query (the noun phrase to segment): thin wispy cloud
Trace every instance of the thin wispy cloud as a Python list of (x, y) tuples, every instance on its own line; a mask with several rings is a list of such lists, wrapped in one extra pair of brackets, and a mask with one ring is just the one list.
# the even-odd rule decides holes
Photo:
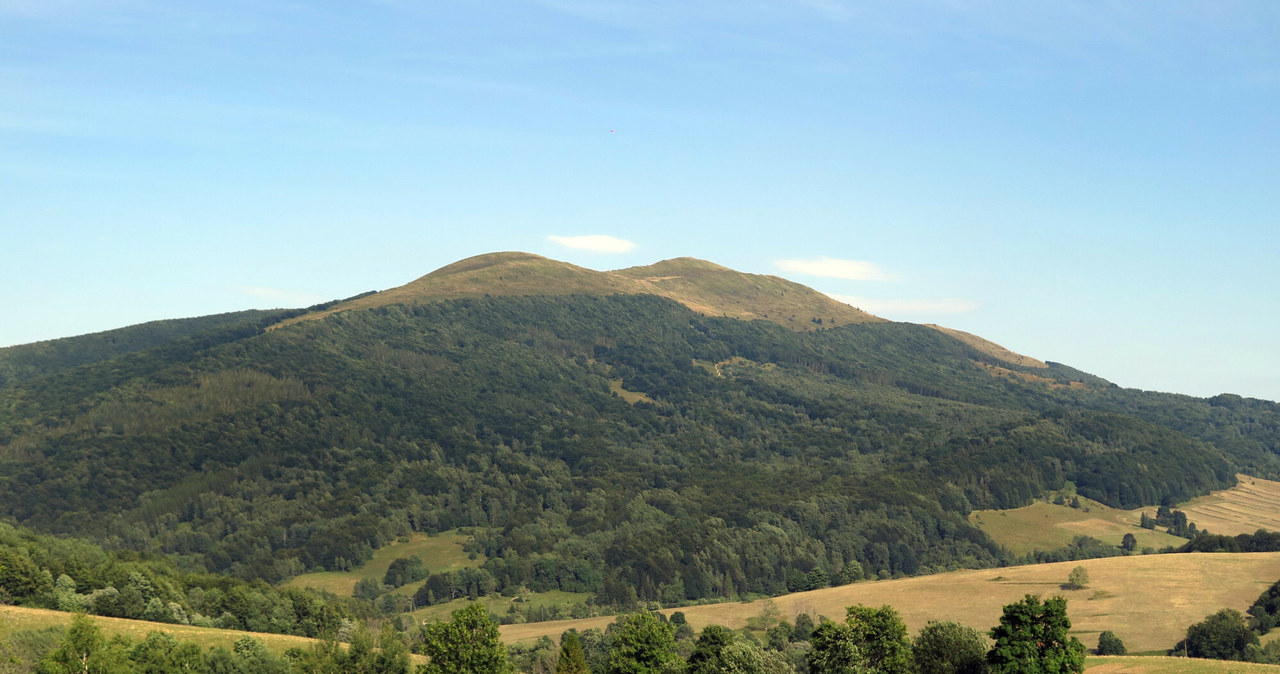
[(856, 307), (873, 314), (894, 317), (923, 317), (943, 315), (953, 315), (970, 313), (979, 309), (980, 305), (972, 300), (957, 298), (927, 299), (875, 299), (836, 294), (827, 294), (833, 299)]
[(788, 259), (775, 261), (775, 266), (785, 272), (850, 280), (873, 281), (895, 280), (895, 276), (886, 272), (873, 263), (865, 261), (846, 260), (822, 257), (814, 260)]
[(241, 293), (252, 297), (269, 300), (291, 306), (307, 306), (321, 302), (325, 299), (312, 293), (260, 286), (237, 286), (236, 290)]
[(611, 236), (603, 235), (565, 236), (550, 235), (546, 237), (551, 241), (565, 247), (599, 253), (627, 253), (636, 247), (636, 243)]

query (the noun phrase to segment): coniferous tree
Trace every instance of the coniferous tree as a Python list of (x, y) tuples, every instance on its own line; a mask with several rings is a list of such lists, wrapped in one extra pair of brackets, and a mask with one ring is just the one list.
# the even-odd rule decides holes
[(562, 635), (561, 646), (555, 669), (555, 674), (590, 674), (590, 669), (587, 663), (586, 657), (576, 630), (569, 630)]

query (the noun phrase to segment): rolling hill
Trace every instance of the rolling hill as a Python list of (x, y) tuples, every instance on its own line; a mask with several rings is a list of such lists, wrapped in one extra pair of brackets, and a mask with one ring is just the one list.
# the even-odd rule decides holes
[[(279, 582), (303, 573), (352, 569), (398, 537), (472, 527), (485, 587), (589, 593), (602, 605), (685, 601), (808, 590), (839, 581), (994, 566), (1017, 558), (967, 519), (974, 509), (1013, 508), (1072, 481), (1081, 495), (1114, 508), (1177, 502), (1235, 484), (1237, 471), (1280, 477), (1280, 409), (1273, 403), (1230, 396), (1203, 399), (1126, 390), (1064, 365), (1018, 356), (972, 335), (879, 319), (796, 284), (687, 258), (603, 273), (518, 252), (465, 259), (391, 290), (301, 310), (183, 323), (117, 350), (100, 346), (114, 333), (70, 339), (59, 352), (89, 351), (93, 357), (26, 359), (23, 374), (0, 385), (0, 514), (38, 531), (88, 537), (110, 548), (170, 556), (188, 569)], [(0, 350), (0, 362), (14, 362), (30, 346)]]

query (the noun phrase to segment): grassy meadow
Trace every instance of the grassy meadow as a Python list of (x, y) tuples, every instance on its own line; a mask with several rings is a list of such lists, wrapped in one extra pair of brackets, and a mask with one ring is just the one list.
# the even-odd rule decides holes
[[(413, 534), (408, 540), (392, 543), (377, 550), (370, 561), (359, 568), (344, 572), (318, 572), (301, 575), (287, 581), (284, 585), (325, 590), (341, 596), (352, 596), (356, 584), (359, 580), (370, 578), (381, 581), (393, 559), (418, 555), (432, 573), (480, 566), (484, 561), (483, 555), (472, 559), (462, 547), (471, 536), (467, 531), (459, 529), (435, 535)], [(590, 594), (551, 591), (532, 594), (519, 604), (524, 608), (580, 603), (585, 603)], [(419, 621), (448, 619), (452, 611), (462, 608), (472, 603), (464, 598), (421, 608), (409, 614)], [(515, 598), (493, 595), (479, 600), (487, 605), (491, 613), (502, 615), (518, 602)], [(426, 579), (394, 589), (395, 593), (412, 596)]]
[[(1048, 501), (1038, 501), (1022, 508), (1007, 510), (978, 510), (971, 513), (968, 520), (1014, 554), (1024, 554), (1037, 550), (1047, 551), (1068, 545), (1077, 536), (1090, 536), (1109, 544), (1118, 546), (1126, 533), (1132, 533), (1137, 541), (1137, 549), (1150, 548), (1158, 550), (1165, 547), (1183, 545), (1187, 539), (1168, 534), (1161, 530), (1148, 530), (1138, 526), (1142, 509), (1124, 510), (1112, 508), (1095, 501), (1080, 497), (1081, 508), (1073, 508), (1068, 505), (1055, 505)], [(1145, 508), (1153, 514), (1155, 508)]]

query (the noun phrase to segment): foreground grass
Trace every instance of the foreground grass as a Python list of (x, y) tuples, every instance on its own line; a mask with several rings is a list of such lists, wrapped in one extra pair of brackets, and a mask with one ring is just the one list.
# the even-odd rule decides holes
[(1230, 674), (1238, 672), (1280, 672), (1280, 666), (1212, 660), (1145, 656), (1089, 656), (1086, 661), (1086, 674)]
[[(394, 542), (378, 549), (369, 562), (357, 569), (344, 572), (319, 572), (300, 575), (285, 582), (285, 586), (308, 587), (328, 591), (340, 596), (352, 596), (356, 583), (360, 580), (370, 578), (381, 581), (392, 562), (398, 558), (416, 555), (421, 558), (425, 566), (433, 573), (478, 566), (485, 561), (483, 555), (472, 560), (462, 547), (471, 536), (459, 529), (430, 536), (419, 533), (412, 534), (407, 541)], [(403, 593), (412, 594), (421, 582), (398, 589)]]
[[(848, 605), (893, 605), (913, 633), (930, 620), (952, 620), (985, 632), (998, 622), (1004, 606), (1030, 594), (1066, 596), (1074, 635), (1093, 648), (1102, 630), (1113, 630), (1132, 652), (1168, 650), (1183, 636), (1188, 626), (1227, 606), (1243, 612), (1265, 589), (1280, 578), (1280, 553), (1244, 553), (1240, 554), (1175, 554), (1136, 556), (981, 570), (969, 570), (912, 578), (861, 583), (787, 595), (749, 603), (737, 602), (680, 608), (696, 631), (711, 623), (738, 629), (746, 626), (749, 618), (759, 616), (771, 602), (788, 621), (801, 611), (840, 619)], [(613, 617), (595, 618), (502, 626), (503, 639), (509, 643), (530, 641), (544, 635), (556, 638), (567, 628), (587, 629), (606, 626)], [(1083, 565), (1092, 577), (1088, 588), (1068, 592), (1060, 589), (1073, 567)]]
[[(180, 641), (194, 643), (206, 650), (217, 645), (231, 651), (237, 639), (248, 636), (262, 641), (271, 652), (281, 655), (290, 648), (311, 649), (319, 640), (297, 636), (200, 627), (95, 616), (89, 616), (106, 637), (123, 636), (136, 643), (142, 641), (151, 631), (160, 631), (170, 634)], [(0, 605), (0, 638), (7, 638), (16, 631), (37, 630), (52, 627), (67, 628), (70, 624), (74, 614), (63, 612), (34, 608)], [(415, 664), (425, 664), (426, 660), (423, 656), (411, 655)]]

